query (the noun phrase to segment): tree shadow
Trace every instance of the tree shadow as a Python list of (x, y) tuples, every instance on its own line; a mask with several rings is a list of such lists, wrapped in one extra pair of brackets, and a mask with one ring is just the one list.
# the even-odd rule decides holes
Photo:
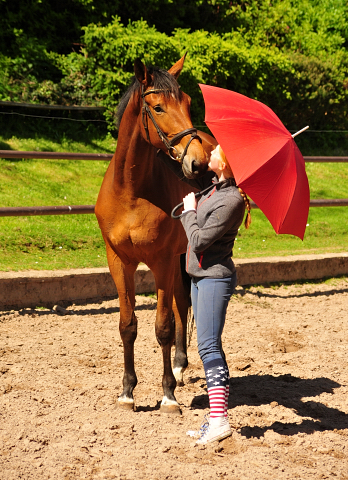
[(0, 140), (0, 150), (10, 150), (12, 149), (10, 145), (8, 144), (10, 143), (5, 142)]
[[(101, 306), (100, 308), (90, 308), (75, 310), (69, 310), (69, 314), (85, 316), (86, 315), (92, 315), (111, 314), (118, 313), (120, 312), (120, 308), (118, 306), (105, 308)], [(157, 305), (158, 304), (144, 304), (142, 305), (136, 305), (135, 308), (135, 312), (140, 311), (145, 311), (147, 310), (152, 311), (156, 311)]]
[[(243, 297), (247, 294), (256, 297), (260, 298), (277, 299), (305, 298), (316, 297), (329, 297), (337, 294), (348, 293), (348, 287), (346, 288), (335, 289), (324, 291), (318, 291), (303, 293), (299, 293), (284, 295), (280, 295), (269, 293), (262, 291), (250, 291), (241, 287), (236, 290), (236, 293)], [(264, 287), (269, 287), (271, 284), (265, 284)]]
[[(62, 302), (57, 302), (64, 310), (53, 311), (53, 302), (51, 306), (46, 306), (45, 309), (29, 308), (21, 309), (23, 308), (17, 310), (20, 316), (31, 315), (37, 316), (58, 315), (62, 316), (66, 315), (87, 316), (92, 315), (113, 314), (121, 312), (119, 306), (109, 307), (103, 307), (101, 304), (100, 308), (96, 307), (88, 307), (88, 304), (77, 303), (74, 305), (82, 306), (87, 308), (83, 308), (75, 310), (69, 310), (69, 306), (73, 305), (73, 303), (68, 301), (60, 301)], [(140, 311), (154, 311), (154, 322), (157, 308), (157, 303), (153, 304), (144, 304), (135, 306), (135, 312)], [(0, 317), (5, 317), (12, 314), (10, 311), (7, 310), (3, 312), (0, 311)]]
[[(333, 380), (323, 377), (311, 379), (303, 379), (288, 374), (280, 376), (262, 375), (252, 375), (244, 377), (230, 378), (230, 387), (229, 408), (240, 406), (254, 406), (269, 405), (273, 402), (292, 410), (305, 419), (300, 423), (275, 422), (271, 425), (263, 427), (255, 426), (246, 426), (241, 428), (241, 434), (246, 437), (262, 437), (267, 430), (272, 430), (282, 435), (295, 435), (301, 432), (309, 434), (320, 431), (348, 428), (348, 414), (337, 409), (329, 407), (317, 401), (303, 401), (302, 397), (315, 397), (325, 392), (333, 394), (333, 389), (343, 386)], [(191, 407), (201, 409), (209, 408), (209, 402), (208, 395), (199, 395), (192, 400)]]

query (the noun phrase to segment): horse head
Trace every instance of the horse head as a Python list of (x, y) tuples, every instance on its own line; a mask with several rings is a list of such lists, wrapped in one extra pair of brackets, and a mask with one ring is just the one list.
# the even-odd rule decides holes
[(167, 71), (154, 68), (147, 68), (138, 58), (134, 64), (135, 76), (140, 85), (140, 94), (142, 101), (142, 127), (144, 139), (157, 148), (165, 151), (172, 159), (181, 163), (184, 175), (189, 178), (195, 178), (204, 174), (208, 167), (208, 157), (202, 145), (202, 141), (196, 130), (192, 125), (190, 111), (191, 100), (189, 96), (180, 90), (177, 80), (182, 70), (186, 54)]

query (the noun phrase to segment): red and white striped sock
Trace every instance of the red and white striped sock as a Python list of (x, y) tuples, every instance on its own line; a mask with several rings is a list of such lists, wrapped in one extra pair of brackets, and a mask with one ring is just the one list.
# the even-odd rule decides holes
[[(210, 418), (222, 417), (225, 418), (227, 413), (226, 400), (226, 388), (229, 384), (229, 374), (227, 364), (223, 358), (218, 358), (204, 364), (205, 373), (207, 382), (208, 391), (210, 407)], [(228, 399), (228, 392), (227, 394), (227, 401)]]
[(214, 387), (208, 388), (209, 401), (210, 407), (210, 417), (212, 418), (217, 417), (224, 416), (225, 404), (225, 387), (221, 386), (219, 387)]

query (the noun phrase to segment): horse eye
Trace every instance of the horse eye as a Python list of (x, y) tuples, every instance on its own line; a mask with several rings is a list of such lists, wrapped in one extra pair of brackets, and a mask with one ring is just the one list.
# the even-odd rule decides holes
[(162, 108), (158, 105), (157, 104), (154, 108), (154, 109), (156, 113), (160, 113), (163, 112)]

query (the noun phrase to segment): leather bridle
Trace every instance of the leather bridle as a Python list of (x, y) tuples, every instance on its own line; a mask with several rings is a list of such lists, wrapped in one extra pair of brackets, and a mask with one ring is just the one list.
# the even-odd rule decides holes
[[(160, 89), (153, 89), (144, 91), (144, 87), (142, 84), (141, 96), (143, 100), (142, 111), (142, 120), (143, 124), (147, 137), (148, 142), (151, 143), (149, 134), (148, 123), (147, 117), (149, 117), (155, 127), (159, 137), (166, 147), (168, 151), (169, 156), (174, 160), (179, 161), (181, 164), (187, 152), (189, 146), (194, 139), (198, 139), (202, 143), (201, 139), (197, 133), (197, 129), (193, 127), (184, 130), (178, 133), (170, 140), (158, 125), (150, 109), (148, 104), (145, 100), (145, 97), (150, 94), (163, 92), (166, 90)], [(174, 145), (184, 137), (184, 136), (191, 135), (191, 137), (186, 145), (182, 154), (180, 155)]]

